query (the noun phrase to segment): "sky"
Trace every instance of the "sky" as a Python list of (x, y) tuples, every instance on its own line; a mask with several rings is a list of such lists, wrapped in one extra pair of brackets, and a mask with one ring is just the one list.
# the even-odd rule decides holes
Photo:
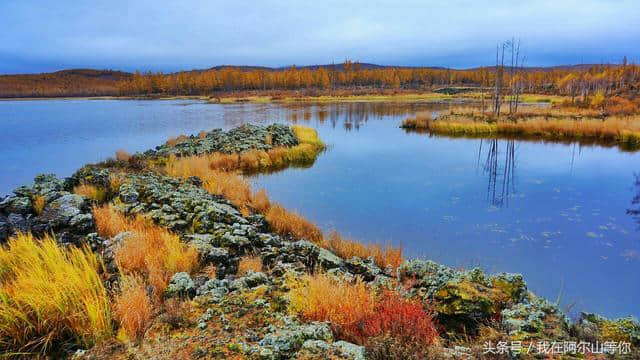
[(362, 62), (402, 66), (438, 66), (466, 68), (490, 64), (495, 61), (495, 48), (498, 42), (512, 38), (520, 39), (527, 66), (536, 66), (587, 63), (616, 63), (625, 55), (632, 60), (640, 60), (640, 0), (438, 0), (397, 0), (393, 1), (359, 0), (322, 1), (292, 0), (249, 1), (203, 0), (92, 0), (0, 0), (0, 74), (45, 72), (73, 68), (89, 68), (170, 72), (180, 70), (201, 69), (223, 64), (279, 66), (339, 63), (348, 58)]

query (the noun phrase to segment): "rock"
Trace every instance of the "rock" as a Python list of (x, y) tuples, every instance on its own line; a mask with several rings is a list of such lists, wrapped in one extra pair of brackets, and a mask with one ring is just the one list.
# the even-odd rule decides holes
[(332, 340), (332, 334), (329, 326), (325, 323), (312, 323), (304, 325), (291, 324), (266, 335), (259, 343), (259, 347), (269, 349), (278, 358), (290, 358), (294, 356), (297, 351), (301, 349), (306, 340), (318, 340), (326, 342)]
[(176, 296), (186, 296), (190, 297), (195, 295), (196, 291), (195, 284), (188, 273), (184, 272), (180, 272), (173, 275), (167, 288), (166, 292), (167, 296), (171, 297)]
[(355, 256), (345, 261), (345, 265), (348, 270), (352, 273), (360, 276), (366, 281), (371, 281), (375, 279), (375, 277), (383, 273), (381, 269), (377, 266), (376, 266), (371, 258), (367, 259), (362, 259)]
[(623, 342), (629, 343), (634, 347), (640, 346), (640, 323), (633, 317), (626, 317), (613, 320), (605, 318), (595, 314), (587, 313), (583, 312), (577, 322), (574, 326), (574, 330), (579, 336), (591, 341), (597, 341), (602, 342), (606, 341)]
[(211, 280), (206, 281), (204, 285), (200, 286), (197, 290), (197, 295), (201, 297), (206, 297), (213, 303), (219, 303), (223, 300), (224, 296), (230, 292), (231, 285), (228, 280), (211, 279)]
[(247, 289), (257, 287), (257, 286), (266, 284), (269, 282), (269, 278), (265, 274), (261, 272), (257, 272), (249, 271), (247, 275), (239, 278), (233, 281), (230, 286), (231, 289)]
[(511, 339), (515, 341), (534, 340), (545, 340), (549, 339), (558, 340), (562, 340), (569, 339), (569, 331), (568, 320), (559, 310), (556, 306), (543, 299), (535, 297), (529, 302), (517, 303), (509, 308), (502, 310), (501, 315), (502, 321), (502, 325), (509, 335)]
[(345, 341), (338, 341), (333, 343), (331, 347), (336, 353), (349, 359), (356, 360), (365, 360), (365, 350), (363, 346), (359, 346)]
[(139, 193), (136, 190), (135, 186), (134, 186), (130, 184), (122, 184), (118, 190), (121, 201), (126, 204), (133, 204), (137, 203), (139, 197)]
[(73, 194), (65, 194), (48, 204), (39, 218), (42, 221), (48, 223), (49, 227), (54, 228), (68, 225), (72, 218), (82, 213), (82, 209), (88, 208), (88, 205), (82, 196)]
[(2, 209), (7, 213), (13, 213), (23, 215), (30, 214), (33, 210), (31, 199), (30, 197), (14, 196), (10, 196), (3, 200), (0, 204), (0, 209)]

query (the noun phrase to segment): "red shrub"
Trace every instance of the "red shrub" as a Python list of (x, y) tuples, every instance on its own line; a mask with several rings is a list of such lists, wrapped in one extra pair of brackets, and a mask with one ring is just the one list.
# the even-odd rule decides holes
[(390, 336), (399, 340), (404, 343), (417, 343), (428, 346), (434, 343), (438, 336), (438, 332), (432, 320), (431, 314), (427, 312), (419, 301), (414, 301), (403, 298), (394, 292), (389, 291), (381, 295), (379, 302), (376, 305), (374, 313), (353, 324), (343, 329), (344, 336), (350, 340), (360, 344), (364, 344), (368, 338), (383, 335)]

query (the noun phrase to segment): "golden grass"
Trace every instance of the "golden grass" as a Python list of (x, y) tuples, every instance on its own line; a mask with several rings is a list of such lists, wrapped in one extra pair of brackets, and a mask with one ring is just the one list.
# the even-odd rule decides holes
[(289, 310), (297, 314), (307, 321), (328, 321), (333, 325), (339, 327), (347, 327), (374, 313), (376, 301), (375, 294), (362, 280), (358, 279), (353, 283), (337, 280), (325, 274), (316, 274), (314, 275), (304, 275), (301, 279), (289, 281), (290, 291), (290, 299)]
[(124, 335), (118, 337), (136, 340), (142, 338), (153, 316), (153, 303), (146, 291), (143, 279), (137, 276), (123, 276), (120, 284), (120, 288), (114, 299), (114, 315), (117, 320)]
[(417, 113), (415, 117), (403, 120), (402, 125), (403, 128), (416, 129), (428, 129), (429, 125), (432, 120), (430, 112)]
[(128, 274), (138, 274), (144, 276), (153, 287), (158, 297), (162, 295), (172, 275), (178, 272), (193, 272), (198, 265), (198, 254), (194, 248), (181, 242), (178, 236), (161, 227), (156, 225), (150, 220), (139, 215), (134, 218), (127, 218), (110, 204), (100, 207), (93, 207), (93, 213), (98, 233), (102, 236), (110, 237), (127, 230), (132, 234), (125, 238), (115, 251), (115, 260), (120, 270)]
[(99, 202), (103, 202), (106, 198), (107, 193), (103, 190), (93, 185), (87, 184), (81, 184), (74, 187), (72, 192), (75, 194), (84, 196), (92, 200)]
[(550, 140), (577, 140), (619, 144), (626, 147), (635, 148), (640, 147), (640, 116), (613, 116), (605, 118), (595, 117), (590, 110), (575, 112), (565, 109), (529, 109), (525, 112), (499, 120), (488, 114), (484, 114), (476, 110), (468, 109), (453, 109), (437, 120), (430, 122), (429, 131), (433, 133), (455, 135), (484, 136), (503, 135), (508, 136), (540, 138)]
[(32, 205), (35, 213), (38, 215), (42, 214), (43, 211), (46, 204), (46, 200), (44, 196), (40, 195), (35, 195), (32, 200)]
[(67, 341), (74, 341), (82, 346), (89, 347), (112, 335), (111, 318), (108, 296), (98, 272), (101, 265), (90, 249), (71, 247), (67, 249), (58, 246), (54, 238), (47, 236), (40, 240), (35, 239), (31, 234), (20, 234), (9, 239), (7, 247), (0, 248), (0, 349), (5, 352), (16, 351), (45, 351), (55, 344), (59, 345)]
[(109, 176), (109, 190), (114, 194), (118, 192), (120, 187), (123, 183), (123, 177), (117, 174), (111, 173)]
[(305, 239), (317, 244), (322, 244), (323, 240), (323, 235), (320, 229), (314, 224), (305, 219), (304, 217), (295, 212), (289, 211), (280, 205), (278, 204), (272, 204), (264, 215), (273, 231), (282, 236), (290, 236), (296, 239)]
[(394, 270), (404, 262), (402, 254), (402, 249), (394, 247), (390, 244), (384, 245), (372, 243), (366, 244), (353, 240), (341, 237), (336, 231), (332, 231), (328, 236), (324, 238), (323, 247), (333, 252), (337, 255), (343, 258), (348, 259), (355, 256), (365, 259), (371, 257), (376, 265), (383, 269), (388, 266), (392, 266)]
[(258, 256), (245, 256), (240, 259), (238, 267), (238, 275), (246, 275), (249, 271), (258, 272), (262, 271), (262, 264), (263, 266), (262, 259)]
[(125, 150), (124, 149), (120, 149), (116, 151), (116, 160), (121, 161), (127, 162), (128, 161), (131, 159), (131, 155)]

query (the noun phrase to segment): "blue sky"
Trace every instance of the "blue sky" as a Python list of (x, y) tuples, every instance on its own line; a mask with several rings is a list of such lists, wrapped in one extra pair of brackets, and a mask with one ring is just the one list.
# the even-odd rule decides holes
[(636, 0), (505, 0), (491, 1), (443, 0), (439, 1), (417, 0), (380, 1), (372, 0), (341, 1), (327, 0), (320, 1), (290, 0), (257, 1), (99, 0), (89, 1), (73, 0), (0, 0), (0, 19), (3, 29), (0, 33), (0, 73), (40, 72), (79, 67), (164, 71), (186, 70), (223, 64), (276, 66), (321, 64), (342, 61), (346, 58), (367, 62), (392, 65), (470, 67), (492, 63), (496, 42), (513, 37), (522, 39), (528, 65), (551, 65), (573, 63), (619, 62), (623, 55), (640, 61), (640, 1)]

